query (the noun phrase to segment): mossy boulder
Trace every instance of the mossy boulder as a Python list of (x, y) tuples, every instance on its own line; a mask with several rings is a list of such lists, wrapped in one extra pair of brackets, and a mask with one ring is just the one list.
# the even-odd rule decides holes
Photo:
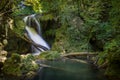
[(13, 54), (12, 55), (12, 56), (6, 60), (3, 66), (2, 71), (4, 74), (15, 76), (23, 76), (23, 73), (25, 75), (32, 71), (34, 72), (39, 68), (38, 64), (36, 64), (34, 60), (35, 60), (34, 56), (30, 55), (31, 54), (25, 55), (20, 55), (15, 53)]
[(16, 54), (13, 54), (11, 57), (6, 60), (4, 64), (2, 69), (3, 73), (7, 74), (8, 75), (21, 76), (22, 73), (20, 69), (20, 64), (21, 62), (20, 55)]
[(39, 67), (38, 64), (35, 63), (35, 59), (36, 61), (35, 56), (31, 55), (32, 54), (28, 54), (26, 55), (21, 55), (21, 69), (22, 73), (28, 73), (30, 71), (34, 71), (38, 70)]

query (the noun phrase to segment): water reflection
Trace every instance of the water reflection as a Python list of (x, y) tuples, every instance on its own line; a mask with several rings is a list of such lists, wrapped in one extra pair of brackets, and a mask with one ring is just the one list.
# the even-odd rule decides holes
[(82, 63), (69, 60), (68, 60), (64, 62), (62, 61), (48, 61), (44, 63), (53, 67), (47, 68), (45, 68), (41, 69), (39, 73), (37, 73), (39, 74), (35, 76), (33, 80), (106, 80), (100, 73), (98, 70), (92, 68), (90, 64)]

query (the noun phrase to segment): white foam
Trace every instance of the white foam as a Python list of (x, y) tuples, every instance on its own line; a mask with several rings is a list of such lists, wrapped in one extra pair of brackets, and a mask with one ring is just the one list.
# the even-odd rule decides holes
[[(29, 16), (27, 16), (23, 19), (26, 24), (27, 20), (30, 24), (31, 22), (32, 21), (28, 20), (28, 17), (34, 19), (36, 24), (38, 25), (33, 27), (38, 27), (37, 28), (37, 30), (36, 32), (34, 28), (32, 28), (32, 26), (28, 25), (30, 26), (27, 25), (25, 28), (28, 34), (28, 37), (36, 44), (41, 45), (49, 49), (48, 50), (51, 48), (49, 46), (43, 38), (42, 39), (41, 32), (40, 25), (36, 18), (35, 19), (35, 14)], [(41, 54), (39, 53), (42, 51), (44, 51), (42, 48), (38, 47), (37, 48), (32, 45), (32, 48), (34, 52), (32, 53), (35, 55)], [(41, 50), (36, 49), (38, 48)]]

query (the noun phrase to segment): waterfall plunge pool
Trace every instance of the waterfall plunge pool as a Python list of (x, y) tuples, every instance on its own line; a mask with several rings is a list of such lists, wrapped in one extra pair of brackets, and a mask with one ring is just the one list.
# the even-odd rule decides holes
[(100, 71), (92, 67), (91, 64), (84, 62), (79, 62), (71, 60), (62, 61), (62, 60), (60, 61), (47, 61), (43, 63), (46, 64), (50, 66), (51, 67), (48, 67), (42, 68), (34, 78), (33, 80), (107, 80), (101, 73)]

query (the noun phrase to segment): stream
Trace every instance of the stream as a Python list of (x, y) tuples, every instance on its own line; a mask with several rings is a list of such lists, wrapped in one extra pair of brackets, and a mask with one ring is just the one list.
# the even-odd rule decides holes
[(105, 78), (100, 71), (96, 69), (90, 64), (84, 61), (79, 62), (72, 60), (68, 60), (64, 61), (47, 61), (43, 63), (46, 64), (52, 67), (46, 67), (41, 69), (38, 73), (39, 74), (35, 76), (33, 80), (108, 80), (106, 79)]

